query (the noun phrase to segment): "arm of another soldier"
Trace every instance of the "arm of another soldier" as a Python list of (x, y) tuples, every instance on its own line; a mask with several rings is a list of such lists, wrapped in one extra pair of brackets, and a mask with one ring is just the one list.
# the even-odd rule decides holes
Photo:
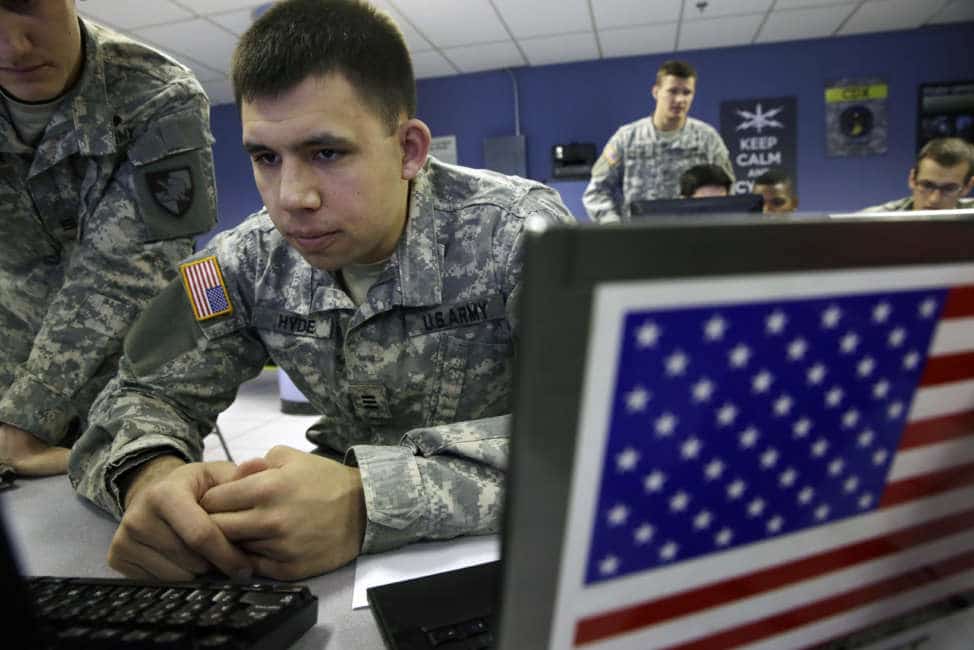
[[(127, 149), (127, 160), (122, 161), (109, 179), (93, 188), (86, 199), (87, 211), (80, 220), (79, 244), (67, 265), (64, 284), (51, 302), (27, 360), (16, 369), (12, 383), (0, 396), (0, 421), (34, 435), (37, 440), (26, 444), (3, 443), (19, 452), (12, 460), (15, 467), (25, 472), (38, 468), (35, 456), (44, 454), (48, 445), (70, 445), (70, 428), (84, 422), (91, 402), (113, 374), (124, 335), (143, 307), (175, 276), (175, 263), (192, 252), (194, 235), (208, 231), (216, 221), (215, 193), (208, 121), (208, 104), (201, 90), (185, 97), (171, 96), (165, 114), (149, 120)], [(66, 471), (62, 462), (40, 473), (57, 473)], [(3, 427), (0, 437), (10, 440), (11, 429)]]
[(712, 130), (708, 150), (708, 159), (711, 164), (715, 164), (721, 167), (729, 176), (733, 185), (736, 181), (734, 169), (729, 157), (729, 150), (717, 130)]
[[(209, 488), (231, 479), (237, 468), (227, 463), (200, 463), (203, 437), (211, 431), (217, 415), (232, 402), (239, 385), (259, 372), (268, 356), (262, 344), (247, 328), (238, 293), (232, 287), (233, 270), (223, 267), (232, 312), (198, 323), (181, 279), (172, 282), (145, 310), (127, 336), (118, 376), (110, 382), (92, 407), (89, 427), (70, 452), (69, 477), (77, 492), (122, 520), (109, 549), (109, 565), (129, 576), (184, 580), (214, 567), (229, 575), (246, 575), (252, 570), (246, 556), (229, 542), (198, 503)], [(240, 246), (242, 258), (247, 256), (246, 247)]]
[(593, 168), (590, 181), (582, 197), (583, 204), (591, 219), (601, 223), (614, 223), (622, 220), (624, 165), (623, 160), (624, 150), (620, 132), (617, 131), (610, 139)]

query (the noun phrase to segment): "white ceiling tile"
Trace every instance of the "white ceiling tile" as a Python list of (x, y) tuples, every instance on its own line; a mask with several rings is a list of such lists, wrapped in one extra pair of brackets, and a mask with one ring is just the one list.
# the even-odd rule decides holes
[(372, 0), (372, 4), (389, 15), (397, 25), (402, 33), (408, 49), (412, 52), (419, 52), (433, 49), (429, 42), (415, 29), (411, 23), (407, 20), (387, 2), (384, 0)]
[(534, 66), (598, 59), (598, 50), (594, 34), (590, 32), (572, 34), (566, 34), (519, 40), (520, 45), (528, 59), (528, 63)]
[[(255, 7), (260, 5), (269, 4), (268, 0), (176, 0), (190, 8), (198, 14), (210, 14), (245, 9), (251, 10)], [(134, 0), (129, 0), (133, 4), (143, 4), (142, 1)]]
[(858, 4), (858, 0), (777, 0), (774, 10), (812, 7), (820, 6), (851, 5)]
[(935, 23), (963, 22), (970, 21), (974, 21), (974, 3), (969, 0), (954, 0), (935, 16), (930, 22)]
[(685, 4), (683, 17), (685, 21), (714, 18), (723, 16), (747, 14), (764, 13), (771, 7), (772, 0), (709, 0), (703, 12), (699, 9), (695, 0), (688, 0)]
[(591, 20), (586, 0), (492, 0), (516, 39), (586, 31), (592, 29)]
[(412, 55), (412, 60), (414, 71), (414, 75), (417, 79), (422, 78), (440, 77), (457, 74), (457, 69), (443, 57), (440, 53), (433, 51), (416, 53)]
[(599, 37), (604, 57), (608, 58), (674, 51), (676, 41), (677, 23), (669, 24), (647, 25), (625, 28), (600, 30)]
[(526, 62), (512, 41), (501, 42), (446, 49), (442, 52), (464, 73), (512, 67), (524, 66)]
[(629, 27), (642, 24), (675, 22), (679, 20), (683, 0), (591, 0), (596, 26), (599, 30), (615, 27)]
[(251, 26), (253, 21), (250, 9), (208, 16), (209, 20), (218, 24), (229, 30), (238, 36), (242, 34)]
[(819, 7), (772, 12), (757, 38), (755, 42), (768, 42), (830, 37), (848, 16), (852, 10), (852, 6), (848, 5)]
[(212, 81), (226, 79), (228, 75), (224, 72), (215, 70), (209, 67), (191, 59), (185, 56), (175, 55), (172, 56), (191, 69), (199, 82), (204, 83)]
[(844, 35), (861, 33), (889, 31), (915, 28), (927, 22), (939, 7), (937, 3), (929, 2), (925, 0), (871, 0), (860, 7), (843, 27), (840, 33)]
[(750, 44), (765, 16), (757, 15), (724, 17), (719, 19), (685, 22), (681, 30), (678, 44), (679, 50), (687, 50), (734, 46)]
[(465, 0), (461, 2), (454, 0), (395, 0), (395, 5), (400, 11), (432, 45), (442, 49), (479, 43), (507, 41), (510, 37), (488, 0)]
[(166, 0), (156, 0), (152, 2), (119, 2), (119, 0), (88, 0), (78, 4), (78, 10), (81, 15), (91, 18), (96, 22), (102, 23), (118, 29), (126, 30), (142, 26), (155, 25), (194, 17), (193, 13)]
[(136, 38), (145, 39), (157, 45), (164, 50), (171, 53), (177, 58), (181, 55), (186, 55), (214, 69), (225, 73), (228, 69), (230, 61), (237, 39), (219, 27), (204, 19), (194, 20), (135, 30)]
[(210, 81), (202, 84), (209, 98), (211, 106), (221, 104), (234, 103), (234, 95), (231, 83), (225, 79)]

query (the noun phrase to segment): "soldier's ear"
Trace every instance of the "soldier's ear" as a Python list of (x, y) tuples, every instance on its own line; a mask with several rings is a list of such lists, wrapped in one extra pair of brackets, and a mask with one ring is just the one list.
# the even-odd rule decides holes
[(411, 180), (416, 176), (425, 164), (429, 152), (431, 141), (431, 133), (427, 125), (419, 119), (411, 118), (399, 126), (398, 136), (402, 153), (402, 180)]

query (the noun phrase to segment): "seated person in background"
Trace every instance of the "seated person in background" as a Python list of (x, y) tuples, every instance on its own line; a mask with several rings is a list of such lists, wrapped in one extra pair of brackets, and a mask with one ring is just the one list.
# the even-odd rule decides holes
[(764, 200), (763, 209), (764, 214), (790, 214), (798, 208), (798, 199), (793, 181), (790, 176), (780, 169), (773, 169), (759, 176), (754, 182), (752, 193), (762, 195)]
[(194, 250), (194, 236), (213, 228), (216, 210), (207, 96), (189, 70), (160, 53), (78, 17), (74, 0), (0, 0), (0, 460), (24, 476), (65, 473), (69, 448), (84, 429), (92, 401), (115, 373), (124, 335), (146, 304), (177, 274), (177, 263)]
[[(556, 192), (534, 181), (442, 164), (428, 156), (431, 132), (415, 115), (415, 82), (403, 35), (387, 16), (359, 0), (287, 0), (273, 4), (242, 36), (232, 62), (232, 78), (242, 121), (243, 140), (265, 208), (180, 266), (182, 275), (146, 310), (126, 339), (120, 371), (92, 407), (91, 424), (72, 451), (69, 476), (79, 493), (122, 519), (109, 550), (109, 564), (128, 576), (186, 580), (215, 568), (229, 575), (297, 579), (335, 569), (364, 552), (386, 551), (415, 541), (494, 532), (499, 528), (508, 443), (516, 312), (526, 221), (567, 222), (573, 219)], [(202, 439), (245, 381), (258, 374), (269, 357), (283, 369), (324, 417), (307, 433), (319, 455), (276, 446), (263, 458), (241, 463), (201, 462)]]
[(695, 198), (721, 196), (729, 196), (733, 180), (722, 167), (712, 164), (700, 164), (689, 168), (680, 176), (680, 192), (682, 198)]
[(961, 198), (968, 194), (974, 186), (974, 146), (959, 138), (942, 138), (929, 141), (918, 154), (916, 164), (909, 172), (908, 184), (912, 192), (912, 196), (864, 209), (863, 212), (874, 212), (916, 210), (945, 210), (962, 208), (974, 208), (974, 199)]

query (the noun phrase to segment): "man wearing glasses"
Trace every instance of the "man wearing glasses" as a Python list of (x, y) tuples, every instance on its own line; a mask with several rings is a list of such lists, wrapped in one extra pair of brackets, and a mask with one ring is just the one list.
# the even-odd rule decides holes
[(942, 138), (929, 141), (920, 151), (915, 167), (910, 170), (908, 181), (912, 196), (867, 208), (863, 212), (877, 212), (915, 210), (942, 210), (974, 208), (974, 199), (964, 198), (974, 186), (974, 146), (959, 138)]

